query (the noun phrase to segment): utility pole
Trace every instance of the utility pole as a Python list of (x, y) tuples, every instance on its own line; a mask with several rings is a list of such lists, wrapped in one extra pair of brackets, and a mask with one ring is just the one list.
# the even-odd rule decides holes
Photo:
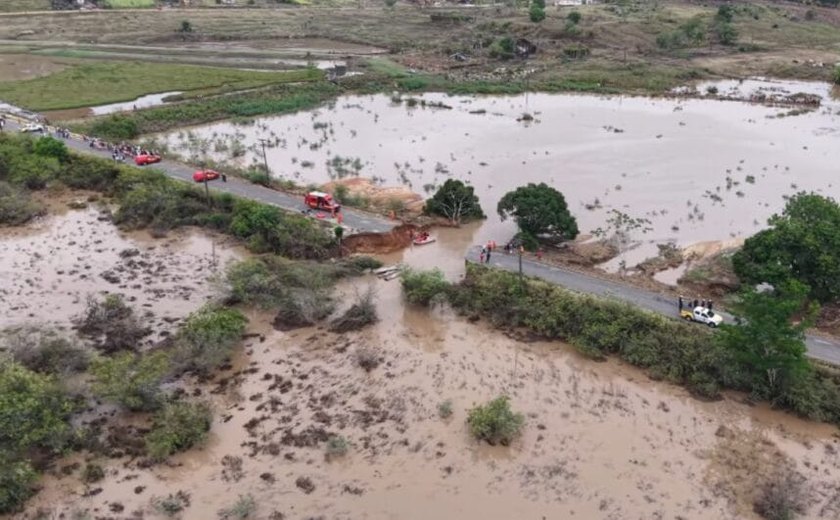
[(267, 179), (270, 175), (270, 172), (267, 160), (266, 147), (269, 142), (268, 140), (263, 138), (259, 138), (258, 140), (261, 145), (264, 162), (265, 172)]
[(520, 292), (524, 294), (524, 286), (523, 271), (522, 254), (523, 256), (522, 246), (520, 245), (518, 252), (519, 270)]

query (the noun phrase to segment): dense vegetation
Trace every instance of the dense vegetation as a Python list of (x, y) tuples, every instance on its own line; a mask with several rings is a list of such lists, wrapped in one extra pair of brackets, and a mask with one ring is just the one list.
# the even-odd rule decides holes
[(427, 200), (424, 209), (425, 214), (443, 216), (454, 224), (459, 224), (462, 220), (486, 218), (480, 205), (478, 197), (474, 194), (474, 188), (465, 184), (461, 180), (447, 179), (431, 199)]
[(492, 445), (498, 444), (507, 445), (519, 434), (524, 422), (524, 416), (511, 410), (507, 396), (501, 396), (483, 405), (476, 406), (469, 411), (467, 422), (471, 432), (477, 439), (485, 441)]
[[(721, 334), (636, 308), (632, 305), (575, 293), (540, 280), (519, 277), (515, 274), (471, 265), (463, 282), (453, 285), (447, 284), (438, 273), (408, 273), (403, 280), (404, 291), (410, 301), (423, 304), (432, 301), (435, 295), (445, 296), (455, 308), (468, 315), (488, 319), (496, 326), (523, 327), (542, 336), (567, 341), (586, 355), (598, 358), (612, 354), (647, 370), (651, 377), (685, 385), (695, 394), (707, 398), (718, 398), (722, 387), (748, 391), (757, 399), (768, 399), (774, 404), (811, 418), (840, 424), (840, 374), (811, 365), (804, 357), (802, 326), (792, 326), (789, 320), (794, 310), (801, 310), (803, 303), (795, 289), (781, 294), (744, 294), (741, 306), (734, 306), (740, 325), (722, 326)], [(772, 321), (773, 327), (761, 328)]]
[[(0, 138), (0, 189), (6, 182), (11, 190), (39, 190), (51, 183), (62, 183), (73, 188), (98, 190), (113, 197), (120, 207), (114, 216), (115, 223), (129, 229), (150, 228), (162, 232), (180, 226), (193, 225), (213, 228), (240, 238), (255, 252), (281, 253), (292, 258), (325, 258), (334, 254), (333, 237), (316, 223), (300, 215), (286, 213), (277, 207), (237, 198), (228, 194), (212, 194), (209, 199), (199, 188), (171, 179), (155, 170), (141, 170), (102, 159), (68, 153), (62, 142), (49, 138), (33, 139), (28, 137), (3, 134)], [(26, 198), (4, 197), (0, 191), (0, 215), (6, 218), (0, 224), (18, 222), (26, 219), (32, 205)]]
[(733, 264), (736, 273), (742, 281), (751, 284), (768, 283), (779, 288), (790, 280), (796, 280), (808, 286), (812, 298), (824, 303), (840, 301), (840, 210), (840, 206), (833, 199), (815, 194), (800, 193), (789, 199), (783, 212), (771, 217), (768, 222), (769, 228), (759, 232), (745, 241), (744, 247), (733, 256)]
[(503, 220), (512, 216), (519, 228), (521, 237), (526, 246), (533, 245), (538, 237), (544, 237), (554, 240), (567, 240), (574, 239), (579, 232), (576, 220), (569, 210), (564, 197), (560, 192), (544, 183), (536, 184), (530, 183), (506, 194), (499, 202), (497, 208), (498, 213)]

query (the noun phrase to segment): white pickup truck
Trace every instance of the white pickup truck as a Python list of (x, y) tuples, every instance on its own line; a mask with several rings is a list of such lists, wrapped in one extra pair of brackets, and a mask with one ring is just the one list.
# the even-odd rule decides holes
[(688, 321), (692, 321), (705, 324), (714, 328), (718, 326), (723, 322), (723, 318), (718, 314), (714, 313), (711, 309), (699, 306), (692, 310), (688, 309), (684, 309), (680, 312), (680, 316)]

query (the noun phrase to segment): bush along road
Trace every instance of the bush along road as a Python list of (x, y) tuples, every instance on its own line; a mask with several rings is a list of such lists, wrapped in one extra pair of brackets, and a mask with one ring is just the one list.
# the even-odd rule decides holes
[[(283, 192), (264, 187), (236, 177), (228, 176), (226, 182), (219, 180), (210, 182), (210, 190), (229, 193), (241, 197), (276, 206), (291, 212), (298, 212), (305, 209), (302, 196)], [(345, 207), (341, 209), (344, 217), (343, 225), (350, 228), (350, 234), (362, 232), (386, 232), (395, 227), (395, 223), (384, 218)], [(173, 178), (190, 183), (194, 182), (192, 178), (193, 173), (199, 168), (168, 160), (164, 160), (156, 164), (144, 167), (158, 169)], [(106, 158), (110, 158), (110, 151), (104, 149), (90, 148), (88, 143), (72, 136), (68, 139), (62, 139), (68, 147), (76, 151)], [(19, 132), (22, 125), (12, 120), (7, 120), (6, 131)]]
[[(609, 281), (588, 275), (536, 262), (522, 258), (523, 273), (575, 291), (623, 301), (666, 316), (678, 318), (676, 302), (649, 291)], [(228, 177), (227, 182), (213, 181), (211, 190), (228, 193), (244, 198), (276, 206), (291, 212), (299, 212), (305, 208), (301, 196), (270, 189), (236, 177)], [(351, 228), (351, 232), (387, 232), (395, 227), (394, 222), (368, 213), (342, 208), (345, 225)], [(809, 335), (805, 339), (809, 357), (840, 367), (840, 342)], [(171, 177), (186, 182), (192, 182), (192, 175), (196, 168), (177, 162), (164, 160), (153, 166)], [(519, 271), (518, 255), (493, 254), (489, 266), (513, 272)], [(108, 150), (90, 148), (86, 142), (76, 138), (64, 139), (68, 147), (79, 152), (107, 158), (111, 155)], [(479, 248), (473, 248), (466, 253), (466, 260), (477, 263), (479, 259)], [(20, 131), (21, 125), (9, 119), (6, 129), (13, 132)], [(721, 313), (725, 320), (731, 322), (731, 316)]]
[[(535, 277), (580, 293), (586, 293), (627, 302), (639, 307), (677, 319), (678, 315), (677, 302), (653, 292), (568, 270), (552, 265), (548, 265), (523, 258), (522, 263), (523, 274), (530, 277)], [(830, 340), (808, 334), (806, 341), (809, 357), (834, 365), (840, 366), (840, 342)], [(512, 272), (519, 272), (519, 255), (500, 252), (492, 255), (488, 266)], [(466, 261), (479, 263), (480, 245), (467, 251)], [(721, 313), (725, 321), (731, 323), (733, 318), (725, 313)], [(704, 326), (697, 323), (698, 327)]]

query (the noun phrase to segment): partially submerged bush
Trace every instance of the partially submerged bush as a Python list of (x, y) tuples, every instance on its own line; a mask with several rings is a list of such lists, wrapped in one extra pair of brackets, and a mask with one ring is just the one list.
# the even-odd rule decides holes
[(254, 517), (257, 507), (256, 502), (252, 495), (248, 494), (246, 495), (240, 495), (238, 499), (231, 507), (223, 509), (218, 512), (220, 518), (224, 520), (243, 520)]
[(409, 302), (415, 304), (428, 305), (434, 297), (442, 294), (446, 294), (449, 288), (449, 284), (445, 279), (443, 273), (438, 268), (430, 271), (415, 271), (407, 268), (401, 275), (401, 279), (404, 295)]
[(482, 406), (480, 405), (469, 411), (467, 421), (471, 432), (477, 439), (486, 441), (492, 445), (498, 444), (507, 445), (519, 434), (524, 422), (523, 414), (514, 413), (510, 408), (507, 396), (501, 396)]
[(358, 295), (356, 300), (347, 311), (330, 323), (330, 330), (334, 332), (341, 333), (357, 330), (374, 323), (378, 320), (374, 298), (374, 293), (372, 288)]
[(51, 378), (31, 371), (7, 358), (0, 358), (0, 448), (0, 456), (4, 452), (8, 454), (24, 453), (37, 448), (53, 451), (61, 450), (68, 442), (70, 434), (69, 417), (74, 408), (72, 404)]
[(14, 360), (31, 370), (39, 373), (60, 375), (82, 371), (88, 366), (89, 360), (88, 351), (76, 343), (52, 330), (27, 327), (7, 332), (0, 340), (0, 351), (6, 351), (10, 353)]
[(83, 482), (88, 483), (93, 483), (98, 482), (104, 479), (105, 475), (103, 468), (99, 464), (94, 464), (89, 463), (85, 467), (82, 472), (81, 478)]
[(326, 447), (326, 455), (327, 459), (330, 459), (346, 455), (349, 449), (349, 444), (345, 438), (341, 436), (332, 436), (327, 440)]
[(157, 497), (152, 499), (152, 505), (157, 512), (166, 516), (172, 517), (186, 509), (190, 504), (190, 495), (186, 492), (178, 490), (180, 491), (163, 498)]
[(19, 511), (27, 499), (35, 493), (38, 476), (29, 463), (25, 461), (10, 460), (0, 452), (0, 515)]
[(445, 419), (449, 417), (453, 414), (453, 405), (451, 400), (448, 399), (440, 403), (439, 403), (437, 408), (439, 417)]
[(143, 326), (131, 307), (126, 304), (120, 295), (110, 294), (100, 301), (93, 298), (89, 298), (83, 315), (75, 319), (76, 325), (80, 333), (93, 339), (96, 347), (106, 353), (111, 353), (123, 350), (137, 351), (141, 339), (149, 334), (150, 330)]
[(154, 410), (160, 407), (162, 400), (161, 382), (168, 373), (170, 361), (168, 355), (159, 351), (144, 355), (137, 355), (125, 352), (110, 358), (102, 358), (92, 361), (91, 372), (94, 377), (93, 389), (96, 394), (102, 398), (122, 405), (133, 411), (147, 411)]
[(799, 514), (805, 514), (808, 500), (803, 487), (802, 478), (793, 473), (780, 471), (769, 479), (759, 488), (758, 493), (754, 500), (754, 511), (763, 518), (767, 520), (792, 520)]
[(175, 360), (185, 368), (205, 373), (217, 367), (227, 360), (244, 332), (247, 320), (239, 311), (232, 309), (218, 308), (211, 306), (205, 306), (188, 316), (184, 323), (178, 332), (174, 342)]
[(367, 372), (369, 372), (376, 368), (380, 363), (380, 355), (379, 351), (373, 348), (365, 347), (361, 347), (355, 351), (355, 355), (356, 363)]
[(224, 295), (227, 303), (243, 303), (268, 309), (275, 308), (288, 302), (290, 294), (298, 289), (318, 294), (319, 298), (328, 299), (339, 272), (335, 267), (331, 265), (289, 260), (279, 257), (267, 257), (253, 258), (231, 265), (226, 271)]
[(43, 207), (32, 201), (28, 193), (6, 182), (0, 181), (0, 225), (4, 225), (17, 226), (25, 224), (34, 218), (42, 215), (46, 212)]
[(327, 296), (320, 292), (315, 292), (303, 289), (295, 289), (287, 292), (279, 304), (280, 308), (273, 321), (274, 326), (279, 330), (289, 330), (313, 325), (329, 316), (334, 311), (334, 303), (331, 297)]
[(212, 412), (208, 405), (201, 403), (178, 402), (167, 403), (154, 417), (152, 430), (146, 435), (146, 445), (148, 454), (152, 459), (160, 461), (177, 452), (186, 450), (204, 441), (212, 423)]
[(363, 255), (355, 255), (343, 260), (343, 264), (353, 269), (360, 274), (367, 270), (379, 269), (384, 264), (375, 258)]

